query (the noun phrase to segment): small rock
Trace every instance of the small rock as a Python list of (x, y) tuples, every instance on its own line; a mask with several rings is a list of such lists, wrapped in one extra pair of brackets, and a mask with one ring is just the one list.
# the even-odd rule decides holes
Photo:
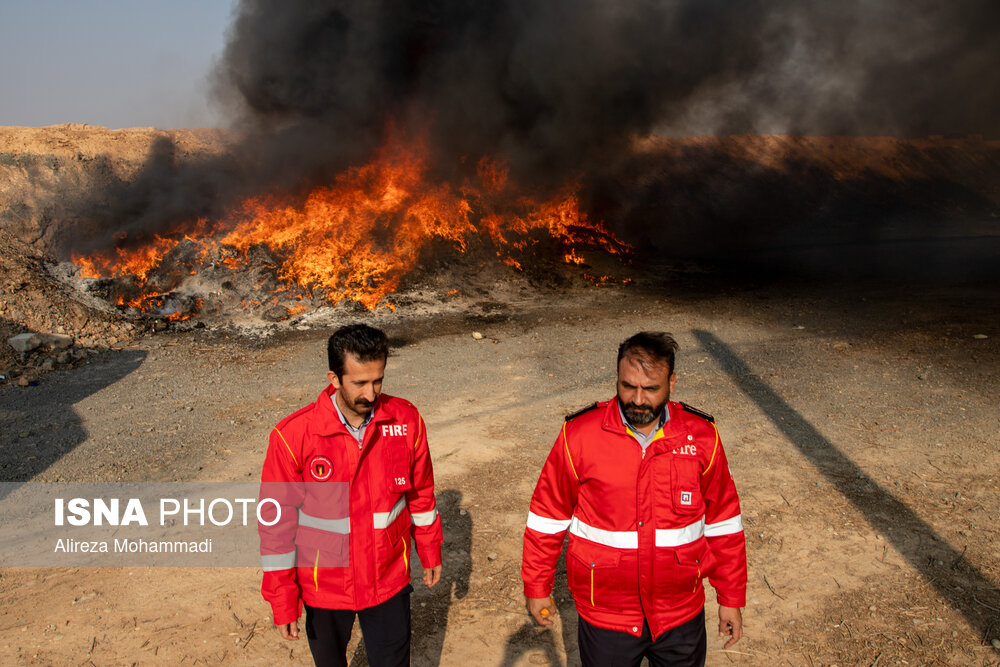
[(41, 370), (46, 372), (51, 371), (55, 368), (56, 363), (55, 360), (50, 357), (46, 357), (38, 366)]
[(73, 362), (73, 355), (68, 350), (64, 350), (58, 354), (55, 359), (56, 363), (61, 364), (67, 364)]
[(8, 342), (13, 349), (20, 353), (25, 354), (34, 350), (42, 344), (42, 340), (40, 335), (33, 333), (22, 333), (9, 338)]
[(833, 343), (832, 348), (837, 351), (844, 351), (848, 350), (851, 346), (849, 342), (843, 341), (837, 341)]
[(45, 333), (47, 334), (39, 334), (42, 344), (50, 347), (54, 350), (62, 350), (71, 347), (73, 343), (73, 338), (69, 335)]
[(991, 644), (995, 649), (1000, 650), (1000, 639), (996, 638), (995, 638), (991, 640)]
[(461, 509), (460, 508), (459, 513), (461, 516), (465, 516), (468, 514), (467, 510), (463, 509)]
[(475, 332), (472, 332), (472, 337), (477, 340), (479, 340), (483, 339), (483, 334), (477, 331), (473, 331)]
[(974, 337), (972, 338), (979, 340), (988, 339), (988, 335), (984, 334), (976, 334), (972, 336)]
[(282, 305), (275, 305), (264, 310), (260, 317), (266, 321), (275, 322), (283, 321), (290, 318), (290, 312), (288, 308)]
[(493, 561), (497, 559), (499, 555), (495, 552), (490, 552), (487, 556), (487, 557), (489, 561)]
[(22, 387), (26, 387), (30, 386), (33, 380), (27, 375), (23, 375), (18, 378), (18, 385)]

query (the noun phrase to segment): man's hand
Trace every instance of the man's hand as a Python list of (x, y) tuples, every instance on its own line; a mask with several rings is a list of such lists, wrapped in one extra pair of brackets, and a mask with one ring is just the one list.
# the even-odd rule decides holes
[(723, 647), (727, 649), (736, 644), (742, 638), (742, 617), (740, 608), (726, 607), (720, 605), (718, 610), (719, 616), (719, 633), (720, 637), (730, 637)]
[(287, 640), (297, 640), (298, 638), (299, 630), (297, 621), (291, 623), (279, 625), (277, 626), (283, 638)]
[(536, 622), (543, 626), (552, 625), (552, 617), (557, 613), (557, 609), (551, 596), (543, 598), (526, 598), (527, 602), (527, 609)]
[(442, 571), (442, 565), (440, 565), (424, 570), (423, 579), (424, 582), (429, 588), (434, 586), (440, 579)]

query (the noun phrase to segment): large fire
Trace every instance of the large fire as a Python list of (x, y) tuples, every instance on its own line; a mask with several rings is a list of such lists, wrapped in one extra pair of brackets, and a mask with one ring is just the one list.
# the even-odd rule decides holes
[(315, 189), (298, 202), (287, 195), (270, 194), (248, 199), (219, 221), (198, 220), (177, 233), (157, 235), (144, 242), (121, 238), (114, 249), (86, 256), (73, 255), (84, 277), (131, 277), (140, 295), (118, 302), (149, 312), (164, 301), (156, 283), (148, 278), (183, 240), (195, 245), (201, 262), (220, 264), (237, 271), (247, 265), (254, 247), (265, 246), (278, 260), (277, 275), (287, 288), (337, 303), (346, 298), (369, 309), (385, 304), (385, 297), (398, 288), (401, 279), (417, 264), (422, 250), (436, 238), (464, 251), (475, 238), (488, 246), (502, 262), (519, 269), (541, 234), (556, 242), (567, 264), (583, 264), (580, 248), (597, 248), (614, 255), (624, 255), (630, 248), (580, 209), (573, 186), (551, 199), (539, 200), (520, 192), (501, 165), (487, 159), (480, 160), (474, 175), (459, 185), (429, 182), (422, 143), (388, 144), (366, 165), (341, 174), (332, 185)]

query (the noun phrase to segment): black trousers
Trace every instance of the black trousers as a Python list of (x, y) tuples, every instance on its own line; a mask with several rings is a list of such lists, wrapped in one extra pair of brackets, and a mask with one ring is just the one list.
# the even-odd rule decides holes
[(581, 617), (578, 626), (578, 639), (583, 667), (638, 667), (644, 657), (648, 659), (651, 667), (700, 667), (705, 664), (707, 649), (704, 608), (698, 616), (683, 624), (665, 632), (654, 643), (648, 623), (644, 620), (642, 636), (637, 637), (628, 633), (599, 628), (590, 624)]
[(409, 665), (411, 625), (410, 598), (413, 588), (408, 583), (401, 591), (381, 604), (359, 611), (316, 608), (306, 605), (306, 633), (315, 664), (319, 667), (347, 667), (346, 652), (356, 614), (359, 620), (368, 660), (371, 667), (403, 667)]

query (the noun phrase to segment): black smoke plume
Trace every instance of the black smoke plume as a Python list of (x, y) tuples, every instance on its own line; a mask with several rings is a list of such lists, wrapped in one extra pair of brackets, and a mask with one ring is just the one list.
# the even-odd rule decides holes
[(993, 70), (1000, 59), (1000, 5), (980, 0), (952, 2), (806, 2), (796, 1), (504, 0), (493, 2), (281, 2), (277, 0), (246, 0), (240, 5), (219, 72), (220, 82), (247, 127), (278, 138), (279, 163), (313, 174), (361, 160), (382, 140), (389, 122), (402, 123), (410, 132), (432, 131), (441, 168), (485, 155), (502, 158), (524, 179), (562, 180), (574, 173), (592, 173), (623, 154), (631, 138), (658, 131), (676, 136), (692, 134), (774, 133), (921, 136), (950, 133), (997, 135), (1000, 126), (1000, 90)]

